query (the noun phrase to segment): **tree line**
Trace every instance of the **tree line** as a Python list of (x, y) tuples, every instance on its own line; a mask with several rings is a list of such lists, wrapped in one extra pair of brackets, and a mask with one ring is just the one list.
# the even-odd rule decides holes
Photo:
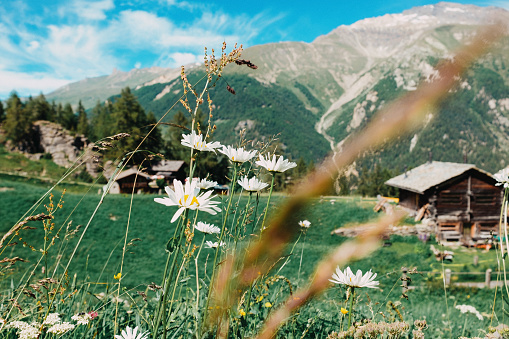
[[(118, 159), (135, 149), (157, 122), (154, 112), (146, 112), (128, 87), (121, 91), (120, 95), (103, 103), (99, 102), (87, 112), (80, 101), (75, 109), (69, 104), (48, 102), (43, 93), (34, 98), (29, 97), (24, 103), (14, 91), (4, 103), (0, 102), (0, 120), (7, 138), (21, 150), (26, 150), (26, 144), (33, 141), (33, 122), (43, 120), (57, 123), (72, 133), (86, 136), (89, 140), (98, 141), (119, 133), (128, 133), (130, 137), (116, 141), (114, 147), (105, 151), (103, 155), (105, 159)], [(140, 164), (147, 156), (146, 150), (153, 154), (161, 153), (165, 159), (185, 161), (187, 166), (189, 161), (189, 149), (181, 145), (182, 134), (191, 126), (191, 118), (180, 110), (173, 117), (168, 127), (163, 128), (156, 127), (143, 143), (140, 152), (134, 155), (133, 164)], [(338, 184), (339, 192), (329, 192), (333, 194), (349, 195), (354, 192), (365, 196), (394, 195), (394, 190), (383, 184), (394, 174), (378, 165), (371, 170), (365, 167), (361, 169), (359, 177), (340, 177)], [(201, 177), (205, 176), (224, 184), (229, 172), (227, 157), (209, 152), (197, 153), (195, 160), (198, 164), (196, 176)], [(314, 163), (307, 163), (302, 157), (297, 160), (298, 166), (292, 170), (276, 175), (276, 189), (281, 190), (287, 189), (314, 168)], [(199, 110), (197, 120), (203, 130), (207, 130), (207, 116)]]

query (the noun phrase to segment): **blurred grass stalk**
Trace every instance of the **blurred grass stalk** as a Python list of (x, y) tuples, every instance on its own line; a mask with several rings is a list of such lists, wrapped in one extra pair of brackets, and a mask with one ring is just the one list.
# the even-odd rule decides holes
[[(472, 63), (490, 50), (498, 40), (507, 35), (507, 25), (500, 22), (481, 28), (471, 43), (460, 48), (451, 60), (444, 60), (436, 66), (438, 76), (430, 82), (423, 81), (416, 90), (405, 95), (379, 112), (366, 127), (363, 131), (349, 139), (343, 147), (325, 160), (322, 165), (309, 175), (298, 185), (294, 193), (270, 220), (268, 228), (261, 238), (247, 249), (245, 257), (239, 261), (230, 256), (223, 264), (213, 286), (217, 306), (209, 319), (210, 324), (217, 323), (222, 319), (227, 318), (225, 313), (239, 297), (239, 291), (250, 285), (258, 276), (260, 271), (263, 275), (281, 255), (287, 244), (299, 231), (298, 221), (295, 216), (297, 211), (303, 208), (311, 198), (324, 194), (332, 184), (339, 170), (349, 165), (364, 152), (377, 147), (401, 134), (407, 133), (422, 125), (427, 114), (432, 112), (445, 97)], [(379, 226), (355, 240), (344, 244), (337, 249), (333, 255), (318, 264), (315, 277), (309, 287), (297, 292), (296, 296), (303, 299), (297, 301), (293, 295), (267, 322), (258, 338), (271, 338), (292, 312), (296, 310), (311, 298), (317, 295), (327, 287), (323, 275), (330, 276), (336, 264), (345, 264), (350, 259), (365, 256), (375, 249), (379, 237), (387, 226), (401, 218), (400, 213), (379, 222)], [(218, 328), (219, 337), (228, 335)], [(239, 266), (240, 274), (235, 268)], [(331, 268), (326, 272), (320, 271)]]

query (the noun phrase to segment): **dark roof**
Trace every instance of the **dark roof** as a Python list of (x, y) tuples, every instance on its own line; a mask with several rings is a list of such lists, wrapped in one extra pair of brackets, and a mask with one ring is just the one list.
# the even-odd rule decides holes
[(184, 164), (184, 161), (178, 160), (162, 160), (150, 166), (149, 170), (155, 172), (175, 172), (179, 171)]
[(491, 174), (477, 168), (472, 164), (468, 164), (445, 162), (433, 161), (424, 164), (398, 176), (392, 178), (385, 182), (387, 185), (421, 194), (422, 194), (429, 189), (461, 175), (466, 172), (473, 169), (491, 178)]
[(146, 179), (150, 179), (150, 175), (147, 174), (142, 172), (137, 171), (137, 169), (136, 168), (133, 168), (123, 171), (114, 178), (115, 180), (116, 181), (124, 178), (129, 176), (139, 174), (137, 175)]

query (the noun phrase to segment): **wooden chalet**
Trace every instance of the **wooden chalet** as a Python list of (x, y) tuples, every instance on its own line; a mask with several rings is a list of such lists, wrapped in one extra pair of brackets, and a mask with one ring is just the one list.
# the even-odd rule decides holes
[(134, 188), (134, 193), (149, 192), (152, 190), (149, 184), (152, 180), (150, 175), (139, 171), (135, 168), (131, 168), (122, 172), (116, 176), (115, 181), (112, 185), (109, 192), (113, 194), (124, 193), (129, 194), (133, 193), (133, 186)]
[(142, 171), (138, 171), (137, 168), (131, 168), (121, 172), (116, 178), (110, 189), (109, 193), (115, 194), (124, 193), (131, 194), (134, 186), (134, 193), (157, 193), (160, 189), (156, 182), (157, 179), (165, 179), (165, 185), (173, 185), (173, 180), (176, 179), (183, 182), (186, 178), (186, 175), (184, 167), (185, 161), (169, 160), (164, 160), (152, 164)]
[(152, 164), (144, 171), (150, 175), (160, 177), (164, 177), (167, 184), (173, 184), (174, 178), (183, 182), (187, 176), (185, 172), (185, 162), (180, 160), (162, 160)]
[(466, 242), (479, 241), (489, 238), (491, 232), (498, 234), (498, 227), (503, 193), (500, 186), (495, 186), (496, 182), (492, 175), (470, 164), (455, 163), (432, 161), (404, 173), (387, 181), (386, 184), (399, 189), (399, 205), (416, 212), (427, 210), (430, 216), (435, 221), (437, 237), (441, 240), (461, 240)]

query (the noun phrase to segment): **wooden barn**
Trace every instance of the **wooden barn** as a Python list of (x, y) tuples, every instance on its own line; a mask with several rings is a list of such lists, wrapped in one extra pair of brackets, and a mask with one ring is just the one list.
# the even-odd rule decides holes
[(122, 193), (129, 194), (133, 193), (133, 186), (134, 188), (134, 193), (149, 192), (152, 190), (149, 184), (152, 180), (150, 175), (138, 171), (135, 167), (127, 170), (123, 171), (116, 177), (115, 181), (110, 189), (109, 193), (114, 194)]
[(492, 175), (470, 164), (455, 163), (432, 161), (404, 173), (387, 181), (386, 184), (399, 189), (399, 205), (417, 212), (427, 210), (431, 218), (435, 220), (437, 237), (442, 240), (459, 240), (469, 243), (482, 240), (490, 237), (490, 231), (498, 235), (498, 228), (503, 192), (500, 186), (495, 186), (496, 182)]
[(146, 173), (153, 176), (164, 177), (167, 184), (172, 185), (174, 179), (184, 181), (187, 176), (185, 170), (185, 162), (180, 160), (162, 160), (157, 162), (151, 163), (145, 170)]

